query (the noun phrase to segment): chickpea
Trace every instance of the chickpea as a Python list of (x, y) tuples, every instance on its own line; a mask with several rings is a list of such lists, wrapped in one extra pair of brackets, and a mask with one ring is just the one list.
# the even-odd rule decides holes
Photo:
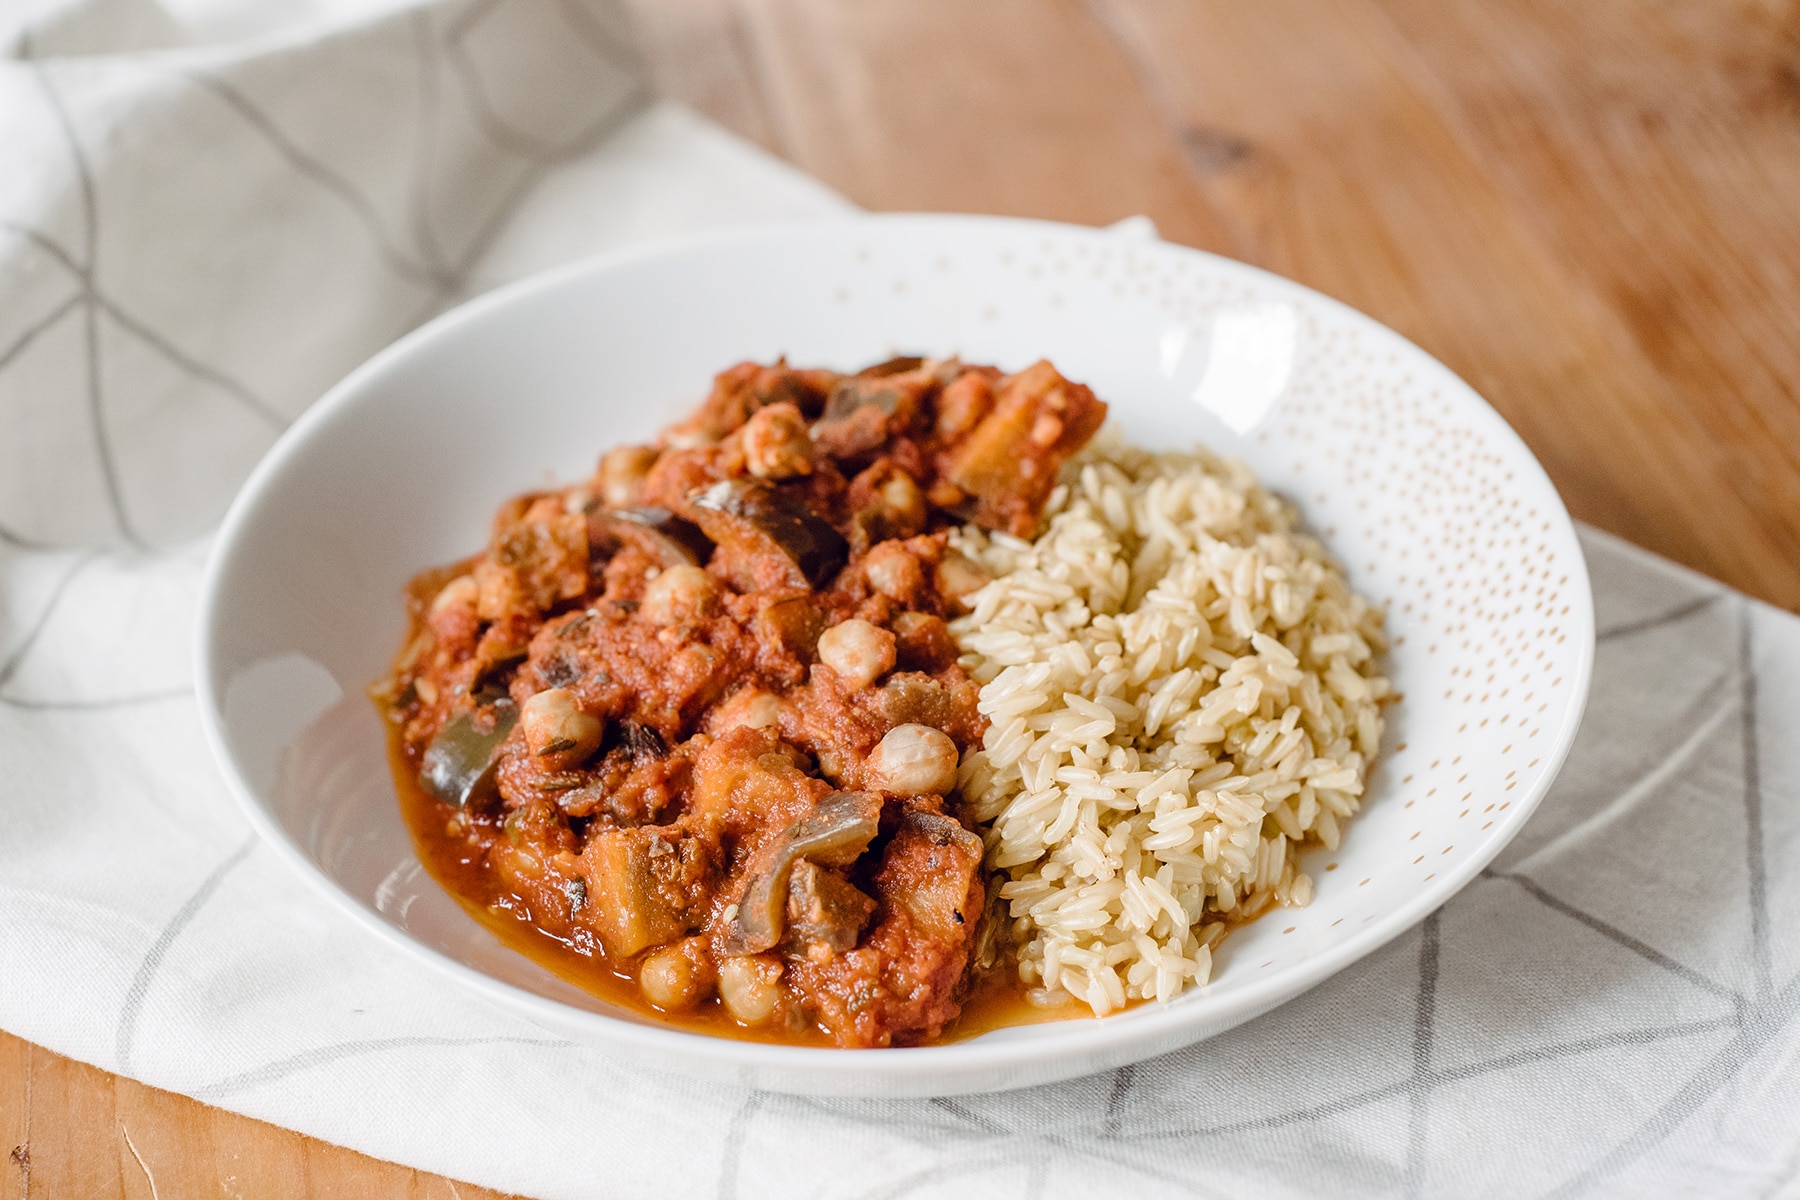
[(943, 795), (956, 787), (959, 754), (951, 738), (940, 730), (921, 724), (903, 724), (888, 731), (866, 762), (875, 783), (886, 791), (909, 795), (932, 794)]
[(932, 505), (947, 511), (955, 510), (968, 499), (967, 494), (949, 479), (939, 479), (932, 484), (926, 496)]
[(664, 569), (647, 585), (639, 610), (640, 615), (656, 624), (669, 626), (695, 623), (716, 611), (720, 585), (708, 572), (698, 566), (683, 564)]
[(918, 485), (911, 476), (903, 471), (895, 470), (892, 476), (881, 485), (879, 491), (882, 501), (899, 522), (909, 528), (915, 529), (922, 526), (927, 516), (925, 498)]
[(1053, 445), (1063, 436), (1064, 424), (1060, 418), (1050, 413), (1043, 413), (1036, 420), (1028, 436), (1031, 443), (1041, 447), (1048, 447)]
[(887, 541), (872, 548), (863, 561), (863, 569), (870, 586), (879, 593), (895, 600), (904, 601), (915, 595), (923, 585), (923, 573), (917, 559), (896, 541)]
[(943, 389), (939, 399), (937, 426), (938, 432), (945, 437), (953, 437), (971, 431), (993, 406), (993, 390), (991, 381), (981, 373), (971, 371), (963, 374)]
[(947, 551), (937, 570), (937, 585), (946, 596), (960, 602), (991, 581), (991, 576), (981, 566), (956, 550)]
[(498, 620), (508, 615), (523, 605), (524, 601), (517, 572), (485, 557), (475, 565), (472, 578), (477, 586), (477, 614), (483, 620)]
[(585, 760), (599, 745), (604, 728), (602, 719), (582, 710), (570, 689), (558, 687), (537, 693), (528, 699), (520, 709), (519, 720), (528, 749), (536, 756), (556, 768), (571, 766)]
[(892, 668), (896, 660), (896, 639), (892, 633), (860, 618), (853, 618), (828, 629), (819, 637), (818, 648), (819, 659), (854, 687), (865, 687)]
[(893, 617), (892, 626), (897, 638), (897, 662), (901, 670), (935, 673), (957, 662), (959, 651), (946, 623), (938, 616), (917, 612), (904, 612)]
[(635, 506), (641, 495), (643, 482), (661, 455), (656, 448), (644, 446), (620, 446), (606, 453), (600, 461), (599, 470), (602, 502), (609, 508), (625, 508)]
[(434, 615), (454, 609), (466, 609), (472, 613), (477, 607), (480, 589), (473, 576), (462, 575), (446, 584), (433, 599), (429, 612)]
[(639, 969), (639, 984), (641, 992), (650, 1003), (666, 1012), (692, 1008), (712, 992), (715, 982), (715, 973), (701, 938), (687, 938), (664, 946), (646, 956)]
[(813, 446), (805, 418), (793, 403), (781, 402), (759, 409), (743, 427), (742, 442), (747, 467), (752, 475), (766, 479), (781, 479), (810, 474), (813, 469)]
[(737, 1020), (753, 1026), (768, 1021), (775, 1013), (784, 994), (779, 981), (784, 967), (777, 961), (764, 955), (727, 958), (718, 968), (718, 991), (726, 1007)]
[(720, 737), (737, 728), (774, 728), (779, 726), (785, 705), (778, 695), (760, 689), (748, 688), (738, 693), (716, 710), (712, 720), (712, 732), (715, 737)]

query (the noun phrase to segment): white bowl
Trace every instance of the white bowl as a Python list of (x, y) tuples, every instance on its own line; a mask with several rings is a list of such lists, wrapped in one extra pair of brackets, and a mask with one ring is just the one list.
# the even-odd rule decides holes
[[(1145, 1058), (1221, 1032), (1293, 997), (1419, 922), (1492, 861), (1542, 798), (1571, 744), (1587, 692), (1593, 653), (1591, 594), (1572, 524), (1544, 472), (1502, 418), (1445, 368), (1391, 331), (1330, 299), (1251, 267), (1156, 241), (1045, 223), (973, 217), (896, 216), (843, 219), (698, 238), (558, 269), (480, 299), (406, 337), (354, 373), (303, 416), (259, 466), (223, 523), (204, 588), (197, 653), (200, 702), (212, 748), (251, 821), (286, 860), (376, 935), (508, 1008), (574, 1037), (673, 1066), (790, 1092), (900, 1096), (999, 1089), (1053, 1081)], [(1228, 937), (1207, 987), (1106, 1018), (1019, 1027), (944, 1046), (857, 1052), (757, 1044), (682, 1032), (607, 1006), (501, 946), (419, 868), (392, 791), (382, 726), (362, 689), (383, 670), (404, 632), (400, 588), (414, 571), (476, 550), (499, 501), (546, 479), (584, 477), (602, 448), (645, 436), (699, 399), (714, 372), (746, 357), (853, 368), (898, 352), (951, 353), (1016, 369), (1044, 356), (1107, 400), (1128, 437), (1148, 445), (1207, 444), (1247, 460), (1266, 482), (1295, 500), (1364, 593), (1388, 605), (1393, 644), (1386, 670), (1402, 693), (1365, 805), (1336, 855), (1311, 854), (1316, 896), (1306, 909), (1279, 909)]]

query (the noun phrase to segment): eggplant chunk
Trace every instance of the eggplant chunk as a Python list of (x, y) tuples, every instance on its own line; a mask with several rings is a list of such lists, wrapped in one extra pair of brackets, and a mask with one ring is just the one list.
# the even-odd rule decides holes
[(980, 916), (981, 885), (979, 872), (984, 850), (982, 840), (949, 816), (916, 810), (907, 812), (886, 850), (888, 867), (906, 864), (913, 884), (890, 898), (905, 908), (916, 926), (936, 939), (957, 940), (967, 922)]
[(789, 847), (795, 857), (803, 857), (828, 866), (849, 866), (858, 859), (878, 831), (881, 806), (880, 798), (869, 792), (838, 791), (826, 796), (808, 816), (790, 826), (786, 835)]
[(715, 542), (756, 557), (777, 557), (791, 568), (786, 572), (794, 586), (824, 587), (846, 563), (850, 548), (842, 536), (798, 498), (751, 477), (721, 481), (690, 498), (703, 532)]
[(800, 860), (792, 869), (787, 905), (787, 942), (810, 958), (822, 959), (854, 948), (876, 907), (876, 902), (849, 882), (807, 860)]
[(595, 835), (581, 855), (585, 874), (588, 919), (599, 935), (608, 956), (618, 961), (685, 935), (694, 923), (693, 914), (705, 903), (708, 881), (707, 865), (690, 840), (675, 838), (657, 827), (612, 828)]
[(828, 617), (814, 603), (811, 597), (802, 596), (777, 601), (762, 609), (757, 616), (758, 633), (766, 632), (805, 664), (816, 660), (818, 643), (828, 624)]
[(639, 549), (665, 568), (685, 565), (704, 566), (714, 546), (698, 527), (663, 508), (647, 507), (598, 512), (588, 515), (589, 541), (599, 546), (627, 544)]
[(871, 793), (838, 791), (822, 799), (808, 816), (794, 823), (762, 854), (762, 860), (753, 867), (749, 883), (725, 936), (726, 950), (733, 954), (754, 954), (773, 948), (783, 936), (791, 876), (796, 863), (806, 858), (826, 866), (849, 866), (864, 852), (879, 830), (881, 800)]
[[(578, 598), (588, 586), (589, 549), (586, 518), (580, 514), (562, 512), (560, 502), (534, 503), (522, 519), (510, 524), (495, 536), (489, 557), (476, 564), (472, 573), (477, 587), (477, 614), (492, 621), (522, 609), (543, 613), (560, 601)], [(553, 506), (556, 511), (542, 511)]]
[(500, 700), (488, 707), (457, 714), (442, 726), (423, 755), (419, 779), (421, 784), (437, 798), (459, 809), (486, 803), (497, 795), (496, 774), (499, 748), (512, 730), (518, 718), (518, 708), (509, 700)]
[(951, 453), (946, 474), (949, 481), (972, 499), (969, 517), (980, 525), (1026, 538), (1034, 536), (1042, 508), (1054, 485), (1061, 465), (1084, 446), (1102, 424), (1108, 409), (1087, 386), (1066, 380), (1045, 360), (1001, 381), (995, 390), (994, 407)]

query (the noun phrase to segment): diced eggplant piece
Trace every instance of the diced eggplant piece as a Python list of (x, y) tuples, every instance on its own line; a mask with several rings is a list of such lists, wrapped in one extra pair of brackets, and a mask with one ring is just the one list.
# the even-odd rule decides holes
[(761, 856), (724, 939), (727, 951), (733, 954), (754, 954), (773, 948), (783, 937), (790, 880), (795, 863), (805, 858), (827, 866), (847, 866), (856, 861), (879, 831), (881, 799), (873, 793), (838, 791), (822, 799), (809, 815), (791, 825)]
[(683, 565), (704, 566), (714, 546), (697, 526), (664, 508), (646, 507), (597, 512), (588, 516), (589, 541), (601, 546), (628, 544), (640, 550), (665, 568)]
[(993, 579), (987, 570), (955, 549), (948, 549), (935, 571), (935, 583), (939, 593), (956, 612), (966, 610), (969, 598)]
[(787, 942), (808, 957), (823, 957), (853, 949), (877, 906), (875, 901), (846, 880), (803, 859), (792, 868), (787, 907)]
[[(935, 615), (917, 612), (903, 612), (890, 622), (897, 641), (898, 666), (901, 671), (931, 673), (943, 670), (957, 661), (959, 651), (946, 623)], [(903, 720), (915, 720), (920, 718), (908, 717)]]
[(702, 897), (703, 873), (691, 852), (665, 831), (654, 827), (608, 829), (594, 836), (582, 854), (586, 888), (586, 918), (595, 928), (609, 957), (617, 961), (686, 935), (693, 923), (692, 914)]
[(916, 810), (906, 812), (886, 851), (890, 867), (906, 859), (914, 885), (896, 895), (919, 928), (932, 936), (945, 939), (960, 939), (967, 925), (980, 917), (982, 888), (978, 872), (983, 854), (983, 841), (949, 816)]
[(882, 541), (907, 538), (922, 531), (927, 517), (926, 498), (911, 474), (890, 459), (880, 458), (852, 480), (848, 495), (853, 509), (851, 538), (852, 550), (860, 555)]
[(904, 672), (893, 675), (881, 689), (881, 707), (884, 718), (893, 726), (908, 724), (921, 724), (941, 729), (955, 717), (950, 691), (942, 684), (924, 673)]
[(915, 367), (878, 374), (867, 372), (840, 380), (832, 392), (823, 416), (813, 430), (814, 445), (830, 456), (842, 460), (864, 459), (883, 447), (891, 437), (912, 432), (922, 409), (922, 400), (934, 381)]
[(907, 406), (912, 397), (909, 390), (889, 384), (882, 376), (858, 376), (841, 380), (834, 389), (826, 406), (823, 421), (834, 422), (848, 419), (861, 408), (874, 407), (887, 416), (908, 415)]
[(553, 512), (539, 512), (535, 503), (525, 519), (518, 520), (496, 535), (489, 558), (477, 564), (472, 573), (478, 587), (477, 611), (483, 619), (496, 620), (521, 609), (542, 613), (560, 601), (580, 597), (589, 585), (587, 519), (579, 513), (563, 513), (558, 502)]
[(900, 425), (908, 422), (916, 412), (920, 398), (936, 381), (931, 372), (920, 372), (928, 360), (918, 356), (898, 356), (836, 381), (826, 405), (822, 420), (829, 422), (846, 418), (862, 407), (874, 406), (886, 415), (898, 418)]
[(813, 604), (812, 598), (803, 596), (777, 601), (762, 609), (757, 618), (760, 633), (765, 631), (804, 664), (816, 660), (818, 641), (828, 625), (828, 616)]
[(543, 687), (564, 687), (579, 680), (583, 673), (579, 659), (566, 649), (560, 648), (551, 653), (536, 665), (536, 674)]
[(781, 740), (779, 729), (741, 726), (718, 734), (695, 760), (683, 818), (691, 828), (716, 831), (731, 839), (756, 838), (763, 845), (775, 843), (780, 832), (814, 810), (833, 791), (828, 783), (807, 773), (808, 760), (801, 750)]
[(988, 413), (993, 406), (993, 386), (999, 374), (988, 369), (977, 368), (965, 371), (944, 387), (937, 398), (936, 432), (941, 438), (952, 439), (968, 434)]
[(839, 791), (826, 796), (810, 814), (790, 827), (786, 835), (792, 854), (829, 866), (849, 866), (858, 859), (878, 831), (881, 808), (880, 797), (868, 792)]
[(794, 586), (822, 587), (832, 579), (848, 559), (849, 547), (843, 537), (799, 498), (753, 478), (740, 478), (719, 482), (690, 498), (704, 533), (718, 543), (759, 556), (778, 556), (793, 568), (788, 573)]
[[(871, 403), (850, 408), (843, 416), (820, 422), (812, 428), (812, 434), (815, 450), (838, 462), (865, 461), (887, 446), (891, 431), (889, 415), (880, 404)], [(896, 392), (888, 391), (883, 395), (898, 396)]]
[(1088, 387), (1065, 379), (1045, 360), (1005, 379), (997, 386), (994, 408), (950, 454), (945, 475), (970, 498), (967, 516), (980, 525), (1022, 537), (1031, 537), (1062, 464), (1086, 444), (1103, 422), (1108, 408)]
[(419, 783), (441, 800), (459, 809), (485, 804), (496, 797), (497, 752), (517, 721), (519, 711), (510, 700), (499, 700), (486, 707), (457, 714), (442, 726), (423, 755)]

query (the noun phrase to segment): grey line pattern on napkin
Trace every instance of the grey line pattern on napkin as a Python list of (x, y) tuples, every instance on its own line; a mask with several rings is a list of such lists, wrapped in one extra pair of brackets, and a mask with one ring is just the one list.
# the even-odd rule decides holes
[[(82, 306), (87, 406), (95, 456), (102, 475), (106, 500), (120, 536), (133, 548), (148, 549), (147, 544), (132, 524), (124, 502), (111, 436), (107, 426), (103, 404), (98, 337), (98, 315), (91, 299), (92, 280), (96, 269), (98, 237), (98, 214), (92, 172), (67, 109), (43, 62), (32, 62), (32, 71), (55, 117), (56, 125), (66, 146), (79, 189), (83, 220), (83, 253), (78, 263), (66, 256), (64, 260), (77, 267), (84, 291)], [(51, 238), (40, 237), (39, 241), (50, 244)]]
[(349, 1059), (405, 1049), (463, 1049), (485, 1046), (514, 1046), (538, 1048), (566, 1048), (571, 1044), (562, 1039), (514, 1037), (451, 1037), (408, 1036), (337, 1042), (313, 1048), (194, 1088), (193, 1095), (202, 1100), (216, 1101), (253, 1088), (279, 1082), (299, 1073)]
[(257, 845), (257, 835), (251, 833), (208, 874), (164, 925), (141, 959), (128, 988), (119, 1014), (115, 1036), (115, 1057), (121, 1073), (132, 1075), (134, 1045), (139, 1019), (145, 999), (161, 965), (171, 947), (232, 871), (247, 858)]
[(1442, 915), (1440, 911), (1428, 915), (1421, 929), (1415, 1021), (1412, 1043), (1412, 1078), (1408, 1093), (1409, 1126), (1402, 1191), (1409, 1198), (1422, 1195), (1432, 1094), (1432, 1047), (1435, 1034), (1436, 998), (1439, 968), (1439, 933)]
[(0, 695), (0, 705), (26, 712), (86, 713), (102, 713), (127, 708), (164, 703), (193, 696), (193, 689), (187, 685), (135, 694), (89, 698), (50, 699), (28, 698)]
[(1668, 612), (1598, 630), (1596, 636), (1596, 641), (1605, 642), (1639, 633), (1655, 631), (1708, 609), (1722, 600), (1722, 594), (1713, 594), (1699, 597), (1680, 605)]
[(402, 279), (428, 289), (442, 288), (447, 281), (442, 273), (415, 261), (390, 239), (374, 206), (350, 181), (304, 151), (282, 132), (276, 123), (228, 82), (213, 75), (196, 72), (189, 76), (195, 84), (212, 94), (241, 117), (298, 175), (314, 183), (340, 200), (368, 234), (378, 259)]
[(78, 293), (70, 298), (28, 327), (0, 352), (0, 370), (4, 370), (11, 362), (31, 346), (40, 336), (60, 322), (63, 318), (80, 306), (84, 298)]
[[(171, 67), (171, 74), (219, 101), (297, 177), (331, 198), (369, 235), (371, 256), (420, 294), (398, 313), (390, 337), (404, 333), (460, 297), (475, 267), (521, 204), (549, 170), (604, 139), (643, 107), (650, 97), (620, 37), (610, 37), (584, 5), (563, 0), (531, 0), (560, 19), (571, 40), (608, 69), (609, 84), (585, 101), (593, 113), (560, 139), (543, 139), (514, 127), (497, 111), (490, 89), (466, 44), (473, 31), (503, 6), (502, 0), (478, 0), (455, 7), (441, 36), (423, 8), (401, 16), (418, 59), (421, 118), (399, 218), (411, 230), (416, 252), (395, 241), (381, 208), (357, 182), (304, 149), (223, 70)], [(0, 348), (0, 382), (16, 359), (72, 315), (80, 318), (88, 439), (116, 541), (141, 551), (162, 540), (145, 535), (121, 478), (120, 447), (108, 410), (117, 404), (108, 387), (136, 385), (105, 381), (101, 321), (103, 315), (185, 375), (224, 394), (266, 426), (271, 437), (287, 427), (294, 401), (274, 402), (221, 366), (183, 347), (100, 289), (98, 260), (102, 209), (88, 152), (52, 72), (54, 59), (28, 61), (65, 151), (79, 199), (81, 251), (72, 253), (46, 232), (12, 216), (0, 216), (0, 229), (26, 239), (64, 266), (79, 289)], [(522, 165), (466, 233), (460, 250), (447, 257), (431, 221), (435, 126), (444, 113), (438, 91), (446, 79), (458, 89), (476, 117), (481, 137)], [(7, 542), (24, 546), (37, 541), (26, 528)], [(229, 494), (218, 497), (213, 518)]]
[(1757, 679), (1753, 654), (1753, 629), (1749, 602), (1741, 599), (1737, 606), (1738, 642), (1738, 667), (1741, 684), (1741, 727), (1743, 783), (1743, 801), (1746, 817), (1746, 854), (1753, 961), (1758, 998), (1768, 995), (1771, 987), (1771, 963), (1761, 785), (1759, 765)]
[(0, 663), (0, 690), (4, 689), (13, 678), (42, 633), (61, 600), (75, 579), (96, 557), (92, 552), (80, 554), (57, 581), (45, 603), (21, 639)]
[(1561, 900), (1523, 873), (1490, 870), (1483, 869), (1482, 877), (1514, 883), (1543, 905), (1582, 924), (1595, 932), (1699, 988), (1724, 998), (1740, 1007), (1747, 1001), (1740, 993), (1708, 978), (1697, 971), (1673, 959), (1613, 925)]

